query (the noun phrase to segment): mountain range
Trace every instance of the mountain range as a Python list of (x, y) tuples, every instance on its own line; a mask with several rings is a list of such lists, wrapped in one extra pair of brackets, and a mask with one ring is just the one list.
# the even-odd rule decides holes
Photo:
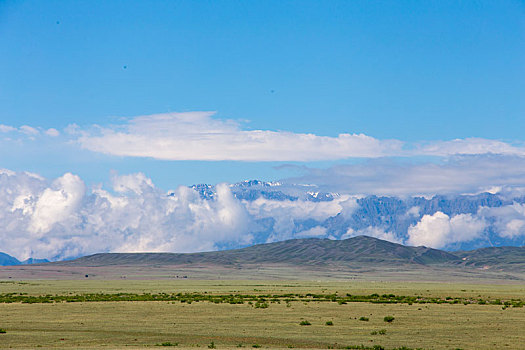
[[(432, 197), (414, 196), (399, 197), (393, 196), (353, 195), (324, 191), (319, 186), (306, 184), (294, 184), (250, 180), (229, 185), (234, 197), (246, 203), (257, 201), (281, 202), (291, 206), (304, 202), (309, 202), (320, 207), (331, 202), (346, 206), (344, 211), (323, 217), (313, 217), (293, 218), (292, 227), (287, 235), (274, 238), (280, 224), (275, 216), (257, 217), (258, 230), (253, 243), (261, 243), (292, 238), (310, 237), (311, 229), (324, 233), (316, 237), (341, 239), (359, 235), (369, 235), (399, 243), (415, 244), (408, 233), (425, 217), (437, 216), (449, 220), (449, 238), (437, 243), (434, 247), (452, 251), (498, 246), (525, 246), (525, 196), (522, 192), (499, 189), (473, 194), (436, 195)], [(191, 186), (204, 200), (214, 200), (216, 196), (216, 186), (207, 184), (200, 184)], [(218, 249), (228, 249), (232, 246), (219, 246)]]

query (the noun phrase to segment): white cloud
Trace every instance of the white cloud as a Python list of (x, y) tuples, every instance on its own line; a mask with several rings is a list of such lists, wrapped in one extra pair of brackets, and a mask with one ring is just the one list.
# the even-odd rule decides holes
[(26, 125), (24, 125), (19, 128), (20, 132), (29, 136), (35, 136), (39, 134), (40, 133), (39, 130), (33, 127)]
[(271, 200), (260, 197), (253, 201), (242, 201), (250, 215), (256, 219), (271, 218), (274, 220), (272, 231), (267, 240), (269, 242), (279, 241), (296, 237), (296, 222), (309, 219), (318, 221), (322, 221), (343, 212), (350, 212), (352, 205), (356, 202), (347, 196), (342, 196), (332, 201), (320, 202), (316, 202), (301, 200), (292, 201), (288, 200), (281, 201), (277, 200)]
[(477, 215), (488, 219), (494, 221), (494, 227), (501, 237), (514, 238), (521, 236), (525, 236), (525, 204), (513, 203), (513, 204), (500, 207), (491, 207), (493, 208), (485, 207), (480, 209)]
[(485, 221), (481, 218), (476, 217), (469, 214), (459, 214), (451, 217), (439, 211), (431, 215), (424, 215), (418, 223), (409, 227), (407, 244), (418, 246), (422, 245), (434, 248), (443, 248), (453, 243), (466, 242), (473, 240), (481, 236), (487, 225)]
[(127, 175), (123, 175), (119, 176), (115, 173), (112, 178), (113, 190), (120, 193), (133, 192), (139, 195), (148, 190), (154, 188), (153, 182), (142, 173), (139, 173)]
[(14, 131), (17, 129), (13, 127), (8, 125), (0, 124), (0, 132), (6, 133), (9, 132)]
[(75, 214), (85, 193), (85, 186), (83, 182), (78, 176), (68, 173), (54, 181), (51, 187), (45, 189), (38, 197), (35, 203), (28, 229), (33, 233), (45, 234), (50, 231), (54, 224), (68, 220), (78, 221)]
[(402, 143), (394, 140), (383, 141), (361, 134), (341, 134), (336, 137), (320, 136), (312, 134), (300, 134), (291, 132), (262, 130), (243, 130), (235, 121), (214, 119), (211, 112), (190, 112), (153, 115), (133, 118), (125, 124), (111, 127), (103, 127), (89, 132), (85, 131), (78, 140), (81, 146), (92, 151), (121, 156), (144, 157), (166, 160), (226, 160), (249, 161), (306, 161), (340, 159), (355, 157), (378, 157), (390, 155), (400, 150)]
[[(391, 157), (404, 157), (409, 160), (418, 157), (433, 157), (443, 159), (460, 156), (494, 155), (525, 158), (525, 145), (521, 142), (509, 142), (480, 138), (410, 142), (393, 139), (384, 140), (360, 133), (353, 133), (344, 131), (336, 136), (323, 136), (313, 133), (296, 133), (291, 131), (269, 130), (253, 130), (244, 126), (238, 121), (216, 118), (213, 112), (185, 112), (148, 115), (125, 119), (121, 118), (118, 123), (110, 125), (93, 125), (85, 128), (73, 123), (65, 128), (63, 142), (74, 142), (82, 148), (95, 152), (116, 156), (150, 158), (161, 160), (240, 161), (296, 161), (300, 162), (321, 161), (330, 161), (355, 158), (373, 159)], [(55, 128), (44, 129), (40, 127), (25, 125), (18, 128), (0, 124), (0, 131), (5, 133), (15, 131), (32, 140), (42, 135), (57, 137), (62, 134)], [(12, 138), (8, 141), (19, 141), (22, 139)], [(48, 139), (43, 142), (55, 142)]]
[[(34, 174), (1, 170), (0, 175), (0, 250), (21, 259), (32, 257), (58, 259), (100, 252), (123, 252), (156, 251), (189, 252), (216, 249), (220, 246), (239, 246), (253, 242), (254, 234), (264, 232), (263, 240), (274, 241), (290, 238), (312, 236), (321, 237), (329, 235), (326, 228), (309, 223), (302, 226), (301, 222), (321, 222), (338, 214), (349, 216), (357, 206), (356, 199), (348, 196), (337, 197), (332, 201), (315, 202), (302, 200), (292, 201), (277, 201), (260, 198), (254, 201), (237, 200), (232, 194), (228, 184), (216, 185), (216, 196), (214, 200), (203, 200), (196, 191), (182, 186), (168, 194), (156, 188), (151, 180), (142, 173), (123, 175), (112, 174), (112, 192), (97, 186), (89, 190), (78, 176), (68, 173), (51, 182)], [(266, 228), (256, 222), (260, 219), (271, 219), (274, 223), (271, 227), (271, 232), (265, 232)]]
[(16, 175), (16, 172), (13, 171), (8, 169), (1, 169), (0, 167), (0, 175), (12, 176)]
[(503, 235), (509, 237), (513, 237), (525, 234), (525, 220), (521, 219), (513, 219), (509, 221), (508, 221), (502, 231)]
[[(490, 231), (503, 238), (525, 237), (525, 205), (515, 203), (498, 208), (480, 208), (476, 214), (461, 214), (450, 217), (442, 212), (424, 216), (406, 232), (392, 232), (382, 227), (365, 227), (358, 230), (349, 229), (340, 237), (341, 230), (346, 229), (345, 223), (359, 206), (357, 197), (343, 194), (331, 201), (271, 200), (261, 197), (253, 201), (235, 199), (228, 184), (217, 184), (215, 200), (203, 200), (196, 191), (182, 186), (168, 194), (158, 189), (148, 177), (141, 173), (125, 175), (113, 174), (111, 191), (98, 186), (89, 190), (78, 176), (67, 173), (51, 182), (36, 174), (0, 169), (0, 250), (21, 259), (30, 257), (59, 259), (100, 252), (128, 252), (151, 251), (191, 252), (251, 244), (257, 236), (257, 242), (269, 242), (300, 237), (333, 237), (345, 238), (361, 235), (366, 235), (394, 242), (429, 246), (438, 248), (453, 247), (455, 243), (470, 242)], [(407, 210), (408, 215), (418, 216), (419, 208), (413, 207)], [(337, 220), (325, 221), (338, 216)]]
[(181, 186), (169, 196), (155, 188), (151, 180), (141, 174), (119, 176), (113, 175), (114, 194), (98, 187), (88, 191), (80, 177), (68, 173), (50, 183), (31, 174), (2, 171), (0, 175), (0, 250), (21, 259), (30, 257), (63, 258), (99, 252), (113, 251), (119, 252), (156, 251), (188, 252), (216, 249), (218, 244), (231, 244), (238, 245), (249, 244), (253, 238), (251, 234), (252, 220), (242, 203), (233, 197), (227, 185), (217, 185), (217, 198), (212, 201), (202, 200), (195, 191)]
[[(271, 130), (253, 130), (243, 126), (238, 121), (216, 118), (213, 112), (187, 112), (149, 115), (125, 119), (121, 118), (119, 123), (111, 125), (93, 125), (89, 127), (81, 127), (74, 123), (64, 129), (65, 137), (64, 142), (74, 141), (82, 148), (95, 152), (116, 156), (150, 158), (162, 160), (239, 161), (297, 161), (301, 162), (320, 161), (330, 161), (355, 158), (373, 159), (391, 157), (404, 157), (409, 160), (418, 157), (434, 157), (442, 159), (460, 156), (494, 155), (513, 157), (525, 157), (525, 145), (521, 142), (508, 142), (480, 138), (411, 142), (396, 139), (382, 140), (360, 133), (344, 132), (336, 136), (323, 136), (312, 133), (297, 133), (289, 131)], [(33, 140), (40, 135), (55, 137), (62, 135), (57, 129), (23, 125), (17, 129), (7, 125), (0, 125), (0, 131), (4, 132), (17, 131)], [(45, 142), (56, 142), (49, 139)]]
[(345, 234), (340, 237), (340, 239), (345, 239), (349, 238), (363, 235), (380, 239), (388, 241), (395, 243), (402, 244), (404, 240), (393, 232), (385, 232), (382, 228), (371, 226), (364, 229), (356, 230), (349, 228)]
[(327, 233), (327, 229), (324, 227), (320, 226), (316, 226), (306, 230), (302, 231), (295, 234), (295, 237), (300, 238), (320, 237), (324, 237)]
[(60, 135), (60, 133), (57, 129), (53, 128), (50, 128), (45, 131), (46, 135), (53, 137), (56, 137)]
[(80, 133), (80, 126), (75, 123), (71, 124), (69, 124), (64, 130), (67, 134), (72, 135), (79, 135)]
[(447, 157), (453, 155), (468, 155), (491, 154), (525, 156), (525, 147), (521, 144), (512, 144), (497, 140), (478, 138), (471, 138), (440, 141), (409, 143), (398, 140), (381, 140), (362, 134), (343, 133), (335, 137), (296, 133), (287, 131), (255, 130), (243, 129), (236, 121), (213, 118), (214, 112), (187, 112), (150, 115), (132, 118), (118, 125), (106, 126), (95, 126), (89, 130), (83, 130), (75, 125), (72, 135), (79, 135), (78, 141), (83, 148), (96, 152), (120, 156), (139, 157), (147, 157), (164, 160), (225, 160), (248, 161), (304, 161), (333, 160), (353, 158), (373, 158), (393, 156), (411, 157), (416, 156), (430, 156)]
[(421, 210), (418, 206), (414, 206), (407, 210), (407, 215), (415, 217), (419, 217), (420, 215), (420, 210)]

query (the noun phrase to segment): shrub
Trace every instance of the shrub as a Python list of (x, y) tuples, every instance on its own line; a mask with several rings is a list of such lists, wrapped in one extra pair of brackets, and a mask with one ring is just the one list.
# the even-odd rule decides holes
[(305, 320), (301, 321), (299, 324), (302, 326), (312, 325), (311, 324), (309, 321)]
[(251, 346), (254, 348), (261, 348), (262, 346), (258, 344), (255, 344)]
[(3, 334), (7, 333), (7, 330), (2, 328), (0, 328), (0, 334)]
[(262, 302), (256, 302), (255, 304), (255, 308), (260, 308), (265, 309), (263, 308), (268, 308), (269, 304), (268, 306), (268, 303), (264, 302), (260, 303)]
[(359, 318), (359, 321), (364, 321), (368, 322), (370, 320), (368, 319), (370, 318), (366, 317), (363, 316)]
[(214, 341), (211, 341), (210, 345), (208, 345), (208, 348), (213, 349), (217, 348), (216, 347), (214, 343)]
[(160, 344), (157, 344), (157, 346), (177, 346), (178, 344), (179, 343), (164, 342)]
[(391, 323), (395, 318), (392, 316), (385, 316), (384, 318), (384, 322), (386, 322)]
[(329, 326), (333, 326), (333, 324), (334, 326), (333, 321), (326, 321), (325, 325)]

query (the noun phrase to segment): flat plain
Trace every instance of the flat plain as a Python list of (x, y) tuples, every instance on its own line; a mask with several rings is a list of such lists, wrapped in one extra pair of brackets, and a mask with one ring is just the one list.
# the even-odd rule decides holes
[[(249, 301), (234, 305), (229, 303), (165, 301), (114, 301), (23, 303), (0, 303), (0, 328), (7, 331), (0, 335), (0, 348), (139, 348), (173, 346), (180, 348), (331, 348), (394, 349), (398, 348), (427, 349), (525, 349), (525, 308), (486, 304), (412, 303), (333, 302), (310, 300), (306, 302), (299, 298), (293, 301), (267, 299), (266, 305), (259, 307)], [(133, 293), (140, 295), (162, 293), (189, 293), (225, 296), (239, 294), (258, 296), (291, 294), (352, 295), (389, 294), (430, 298), (460, 298), (464, 300), (524, 300), (525, 284), (502, 284), (366, 281), (333, 280), (329, 281), (267, 280), (178, 280), (31, 280), (23, 281), (5, 280), (0, 282), (0, 294), (16, 293), (29, 296)], [(393, 322), (384, 322), (384, 316), (394, 316)]]

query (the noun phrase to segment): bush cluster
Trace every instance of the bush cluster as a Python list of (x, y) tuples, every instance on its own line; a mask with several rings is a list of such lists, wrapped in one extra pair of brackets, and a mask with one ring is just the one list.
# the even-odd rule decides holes
[[(255, 304), (255, 308), (267, 308), (272, 303), (286, 302), (287, 306), (292, 302), (336, 302), (341, 305), (353, 302), (365, 302), (383, 304), (425, 304), (429, 303), (438, 304), (456, 304), (501, 305), (505, 307), (521, 307), (525, 306), (525, 301), (518, 299), (503, 300), (499, 299), (490, 300), (490, 299), (455, 297), (438, 298), (417, 296), (397, 296), (393, 294), (386, 294), (380, 295), (376, 293), (369, 295), (354, 295), (348, 294), (344, 296), (335, 294), (268, 294), (260, 295), (238, 294), (226, 294), (222, 295), (203, 293), (160, 293), (156, 294), (146, 293), (142, 294), (128, 293), (95, 293), (71, 295), (48, 295), (33, 296), (21, 293), (0, 294), (0, 303), (48, 303), (71, 302), (99, 302), (130, 301), (162, 301), (188, 303), (197, 302), (202, 302), (238, 304)], [(359, 319), (365, 322), (366, 316)]]
[(384, 322), (390, 323), (394, 321), (395, 319), (395, 317), (391, 316), (385, 316), (384, 318)]

